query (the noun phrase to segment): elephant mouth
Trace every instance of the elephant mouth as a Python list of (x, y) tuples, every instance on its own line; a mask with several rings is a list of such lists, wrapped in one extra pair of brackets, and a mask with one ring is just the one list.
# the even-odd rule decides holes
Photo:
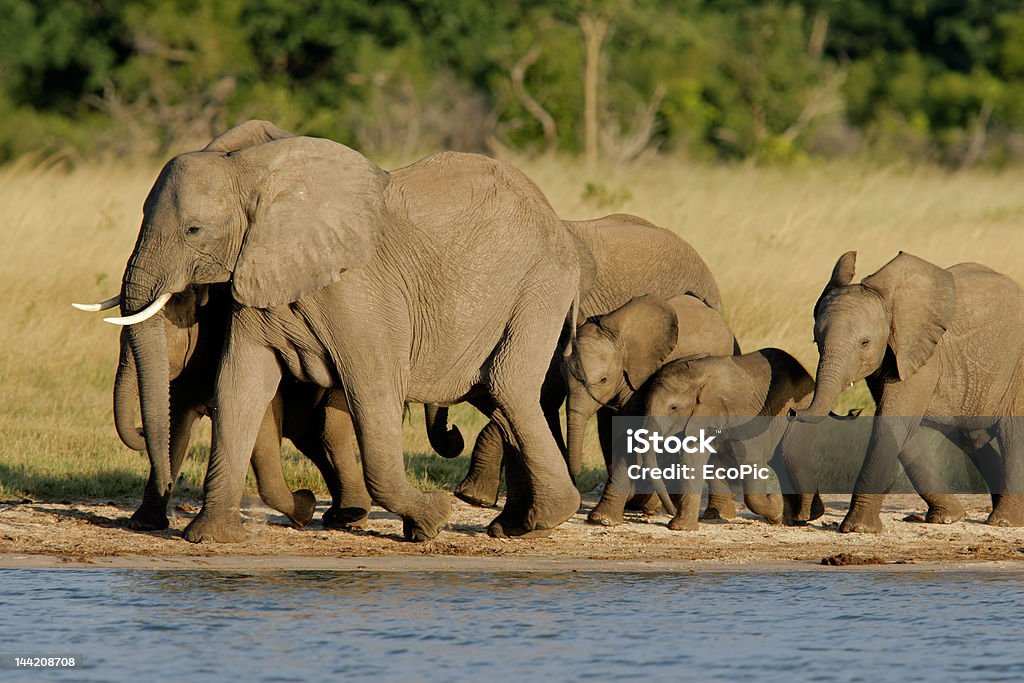
[(172, 297), (172, 293), (163, 293), (141, 311), (131, 315), (118, 317), (109, 317), (102, 319), (106, 322), (117, 325), (124, 326), (140, 323), (152, 317), (161, 311), (166, 304)]

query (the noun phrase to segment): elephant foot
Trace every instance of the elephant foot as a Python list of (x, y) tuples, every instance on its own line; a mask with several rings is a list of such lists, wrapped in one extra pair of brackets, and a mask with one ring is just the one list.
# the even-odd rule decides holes
[(621, 497), (614, 494), (609, 498), (607, 493), (590, 512), (587, 517), (586, 521), (591, 524), (610, 527), (619, 525), (623, 523), (624, 502)]
[(822, 517), (825, 513), (825, 507), (823, 502), (820, 497), (820, 493), (816, 492), (813, 497), (810, 508), (809, 521), (813, 521)]
[(1024, 526), (1024, 500), (1019, 496), (1011, 496), (1003, 494), (987, 519), (986, 524), (994, 526), (1007, 527), (1017, 527)]
[(467, 477), (458, 485), (454, 491), (454, 495), (461, 500), (471, 505), (479, 507), (495, 507), (497, 503), (498, 497), (499, 486), (498, 482), (489, 482), (483, 483), (474, 478)]
[(839, 528), (839, 533), (881, 533), (883, 530), (883, 525), (879, 513), (877, 509), (868, 509), (857, 507), (851, 507)]
[(715, 494), (710, 494), (708, 500), (708, 504), (704, 512), (700, 518), (704, 520), (727, 520), (735, 518), (737, 514), (734, 500), (731, 496)]
[(343, 530), (356, 529), (364, 527), (369, 517), (369, 509), (358, 507), (336, 507), (332, 505), (329, 509), (325, 511), (322, 517), (322, 522), (325, 529), (332, 530)]
[(625, 505), (625, 510), (638, 511), (645, 515), (649, 516), (657, 514), (661, 508), (660, 501), (656, 495), (650, 494), (635, 494), (629, 498)]
[(625, 510), (637, 511), (646, 516), (653, 516), (661, 512), (661, 503), (658, 497), (653, 494), (634, 494), (626, 503)]
[(447, 522), (451, 509), (451, 497), (444, 493), (433, 492), (423, 494), (422, 502), (417, 503), (417, 512), (402, 516), (403, 522), (403, 534), (406, 541), (421, 542), (435, 538)]
[(667, 526), (670, 530), (677, 531), (696, 531), (699, 527), (698, 520), (692, 516), (679, 516), (677, 515), (668, 522)]
[(136, 510), (128, 521), (127, 526), (130, 530), (145, 531), (159, 531), (169, 528), (169, 520), (164, 510), (148, 508), (144, 506)]
[(488, 535), (497, 538), (519, 537), (524, 538), (532, 538), (550, 535), (553, 529), (573, 516), (579, 509), (581, 502), (580, 494), (574, 486), (569, 486), (557, 491), (547, 491), (535, 492), (530, 506), (523, 508), (517, 505), (507, 503), (505, 509), (488, 525)]
[(783, 494), (783, 505), (782, 524), (789, 526), (805, 526), (810, 522), (823, 516), (825, 512), (825, 507), (817, 491), (813, 496), (801, 494)]
[(610, 527), (622, 524), (623, 520), (623, 514), (607, 508), (602, 509), (600, 505), (591, 510), (588, 515), (586, 521), (591, 524)]
[(193, 543), (207, 542), (236, 543), (245, 541), (248, 536), (241, 521), (239, 513), (235, 511), (215, 519), (202, 511), (185, 529), (183, 535), (186, 540)]
[(292, 523), (293, 528), (300, 529), (306, 526), (312, 519), (316, 506), (316, 498), (313, 492), (307, 489), (302, 489), (293, 492), (293, 509), (292, 513), (288, 515)]
[(747, 494), (744, 498), (744, 503), (751, 512), (762, 517), (770, 524), (776, 525), (781, 524), (783, 512), (783, 502), (780, 494), (768, 493), (770, 494)]
[(939, 501), (934, 500), (929, 502), (929, 508), (925, 518), (926, 523), (933, 524), (949, 524), (960, 521), (965, 518), (966, 512), (962, 505), (952, 496), (945, 496)]

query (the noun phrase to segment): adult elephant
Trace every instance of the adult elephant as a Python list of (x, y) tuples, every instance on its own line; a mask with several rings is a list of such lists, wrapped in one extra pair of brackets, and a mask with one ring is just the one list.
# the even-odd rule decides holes
[[(238, 510), (247, 462), (263, 415), (286, 368), (297, 380), (343, 389), (354, 420), (368, 488), (375, 502), (402, 517), (405, 538), (419, 541), (435, 536), (449, 517), (450, 496), (417, 491), (405, 476), (402, 454), (402, 417), (405, 401), (449, 403), (471, 398), (488, 409), (506, 440), (518, 446), (509, 502), (488, 528), (492, 536), (520, 535), (551, 530), (578, 510), (579, 499), (537, 401), (551, 353), (567, 320), (573, 320), (580, 284), (579, 255), (574, 241), (537, 187), (511, 165), (477, 155), (441, 153), (388, 174), (348, 147), (328, 140), (289, 136), (271, 123), (252, 120), (225, 133), (201, 152), (179, 155), (166, 164), (146, 200), (141, 231), (123, 277), (119, 324), (130, 325), (128, 339), (136, 362), (147, 446), (166, 457), (168, 448), (167, 349), (161, 324), (152, 318), (173, 294), (195, 284), (230, 282), (234, 302), (229, 333), (218, 369), (212, 448), (203, 509), (184, 532), (187, 540), (239, 541), (245, 537)], [(168, 470), (157, 472), (155, 490), (162, 495), (170, 485)]]
[[(360, 525), (368, 516), (371, 503), (353, 447), (354, 431), (343, 392), (333, 391), (285, 377), (262, 419), (251, 462), (261, 498), (271, 507), (288, 516), (294, 526), (303, 527), (311, 520), (316, 504), (315, 494), (307, 489), (290, 491), (281, 468), (281, 437), (287, 437), (321, 471), (333, 501), (322, 517), (325, 528), (338, 529)], [(215, 377), (231, 314), (231, 296), (228, 284), (194, 286), (174, 295), (158, 314), (163, 320), (168, 354), (170, 389), (170, 480), (173, 486), (185, 458), (194, 425), (201, 417), (214, 414)], [(139, 405), (137, 371), (125, 329), (120, 339), (120, 360), (114, 385), (114, 422), (122, 443), (136, 451), (147, 450), (143, 432), (135, 425), (135, 412)], [(150, 472), (141, 504), (128, 521), (129, 528), (140, 530), (160, 530), (169, 527), (167, 512), (171, 491), (157, 492), (156, 481), (159, 465), (151, 455)], [(84, 310), (100, 310), (117, 305), (116, 297), (100, 304), (74, 305)]]
[[(624, 214), (615, 214), (596, 219), (583, 221), (565, 221), (565, 225), (578, 242), (579, 247), (589, 258), (585, 259), (590, 272), (583, 280), (588, 283), (580, 304), (578, 324), (591, 317), (609, 313), (638, 296), (651, 295), (663, 301), (682, 294), (691, 294), (719, 313), (722, 309), (721, 295), (713, 274), (694, 248), (676, 234), (636, 216)], [(460, 499), (475, 505), (490, 506), (497, 502), (504, 451), (508, 450), (495, 424), (489, 422), (476, 439), (468, 474), (454, 492)], [(562, 441), (559, 411), (566, 396), (566, 384), (561, 372), (561, 354), (552, 358), (542, 397), (542, 402), (549, 427), (565, 453), (567, 449)], [(612, 410), (598, 410), (598, 427), (603, 440), (610, 437)]]
[[(989, 471), (992, 457), (1001, 458), (999, 475), (988, 477), (994, 504), (988, 524), (1014, 527), (1024, 524), (1024, 490), (1020, 472), (1024, 462), (1019, 419), (997, 418), (1024, 414), (1024, 290), (1011, 279), (977, 263), (963, 263), (945, 269), (903, 252), (859, 283), (853, 283), (856, 252), (841, 255), (814, 309), (814, 337), (820, 354), (813, 398), (806, 410), (790, 412), (793, 418), (812, 421), (826, 415), (844, 387), (865, 377), (876, 406), (876, 418), (868, 449), (841, 532), (878, 532), (883, 529), (879, 513), (884, 494), (895, 475), (897, 454), (914, 486), (928, 504), (929, 522), (949, 523), (964, 517), (964, 509), (951, 494), (937, 493), (946, 489), (931, 467), (931, 458), (919, 428), (923, 425), (935, 427), (961, 445), (969, 444), (982, 472)], [(792, 448), (784, 448), (782, 456), (799, 470)], [(994, 438), (1001, 456), (988, 444)]]

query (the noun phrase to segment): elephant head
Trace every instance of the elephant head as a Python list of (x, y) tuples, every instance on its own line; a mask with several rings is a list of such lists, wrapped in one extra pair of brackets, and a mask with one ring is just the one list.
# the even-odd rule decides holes
[(611, 313), (593, 318), (578, 327), (575, 342), (563, 365), (567, 384), (567, 408), (568, 456), (570, 472), (574, 477), (581, 471), (583, 432), (588, 420), (601, 407), (621, 408), (674, 350), (678, 337), (678, 323), (674, 310), (667, 304), (651, 294), (633, 299)]
[(389, 176), (355, 151), (328, 140), (292, 136), (270, 123), (250, 120), (212, 141), (204, 150), (177, 156), (165, 165), (145, 201), (141, 230), (123, 276), (120, 303), (122, 317), (105, 319), (128, 327), (126, 337), (136, 367), (146, 445), (153, 461), (158, 492), (169, 492), (169, 362), (166, 333), (159, 313), (173, 295), (197, 284), (230, 283), (232, 299), (243, 305), (262, 309), (289, 303), (337, 280), (344, 271), (360, 267), (373, 258), (382, 234), (383, 191)]
[(892, 359), (894, 377), (905, 381), (929, 360), (953, 318), (956, 306), (956, 290), (953, 277), (949, 272), (910, 254), (902, 252), (874, 274), (853, 285), (856, 252), (846, 252), (836, 263), (830, 280), (818, 300), (814, 310), (814, 337), (819, 353), (814, 395), (806, 411), (792, 411), (792, 416), (824, 417), (845, 387), (878, 371), (888, 357)]
[[(684, 430), (690, 418), (726, 418), (731, 414), (728, 397), (744, 395), (729, 385), (736, 378), (728, 377), (712, 377), (714, 365), (706, 363), (694, 363), (689, 359), (680, 359), (667, 364), (654, 375), (644, 400), (644, 412), (648, 417), (650, 427), (665, 435)], [(710, 423), (704, 420), (705, 427)]]

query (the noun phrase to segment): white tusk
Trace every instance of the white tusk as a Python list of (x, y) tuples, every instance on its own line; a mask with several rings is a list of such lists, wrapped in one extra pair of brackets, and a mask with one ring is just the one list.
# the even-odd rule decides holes
[(102, 319), (106, 322), (118, 325), (125, 326), (134, 324), (145, 321), (159, 312), (172, 296), (172, 293), (164, 293), (143, 310), (135, 314), (122, 317), (110, 317)]
[(106, 310), (117, 306), (120, 302), (120, 294), (99, 303), (89, 304), (72, 303), (71, 305), (76, 309), (89, 312), (96, 312)]

